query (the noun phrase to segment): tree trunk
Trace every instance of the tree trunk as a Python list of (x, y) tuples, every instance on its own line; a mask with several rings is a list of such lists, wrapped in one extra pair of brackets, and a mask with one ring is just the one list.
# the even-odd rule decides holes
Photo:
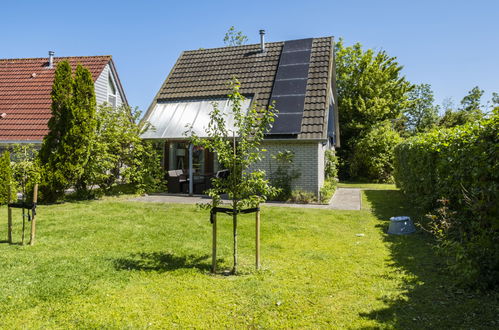
[(233, 268), (232, 273), (236, 275), (237, 269), (237, 214), (236, 201), (233, 201), (233, 238), (234, 242), (233, 259)]

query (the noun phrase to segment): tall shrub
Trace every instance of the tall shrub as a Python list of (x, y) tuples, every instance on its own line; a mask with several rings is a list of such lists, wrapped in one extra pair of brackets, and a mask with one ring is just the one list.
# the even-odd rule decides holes
[(95, 128), (95, 110), (96, 104), (93, 80), (90, 72), (79, 64), (73, 77), (71, 67), (66, 60), (57, 65), (52, 91), (52, 117), (49, 122), (49, 133), (44, 139), (40, 152), (40, 160), (43, 166), (42, 173), (41, 197), (46, 201), (52, 202), (64, 196), (64, 190), (77, 183), (83, 174), (93, 147), (92, 141)]
[(41, 197), (49, 201), (54, 201), (63, 196), (64, 190), (69, 184), (67, 179), (60, 169), (58, 165), (62, 163), (61, 154), (62, 151), (60, 145), (69, 127), (68, 122), (71, 114), (73, 90), (74, 86), (71, 67), (67, 61), (62, 61), (57, 65), (51, 94), (52, 101), (51, 110), (51, 117), (48, 123), (49, 132), (44, 138), (39, 155), (42, 165), (43, 181), (41, 187)]
[[(451, 256), (451, 268), (463, 282), (491, 286), (499, 284), (499, 210), (498, 206), (499, 170), (499, 112), (497, 108), (488, 119), (446, 130), (435, 131), (412, 138), (398, 145), (395, 150), (395, 181), (408, 198), (423, 210), (432, 212), (430, 226), (439, 239), (440, 245), (447, 254)], [(449, 212), (442, 212), (442, 202)]]
[(364, 135), (355, 142), (352, 161), (350, 171), (352, 177), (361, 178), (369, 181), (378, 182), (392, 182), (394, 150), (395, 146), (402, 141), (401, 137), (391, 126), (390, 122), (386, 121), (376, 125)]
[(139, 121), (140, 112), (125, 105), (116, 108), (107, 104), (99, 106), (96, 115), (96, 129), (92, 143), (93, 147), (90, 155), (90, 159), (78, 184), (80, 196), (85, 198), (92, 197), (97, 191), (91, 188), (98, 185), (104, 194), (115, 194), (119, 185), (128, 185), (129, 192), (150, 192), (162, 189), (164, 182), (160, 159), (161, 155), (151, 142), (142, 140), (140, 136), (143, 128)]
[[(9, 201), (8, 190), (9, 185), (13, 185), (13, 172), (11, 166), (10, 154), (9, 151), (4, 151), (0, 156), (0, 205), (5, 204)], [(15, 191), (14, 187), (11, 187), (11, 194), (12, 192), (11, 198), (15, 197)]]

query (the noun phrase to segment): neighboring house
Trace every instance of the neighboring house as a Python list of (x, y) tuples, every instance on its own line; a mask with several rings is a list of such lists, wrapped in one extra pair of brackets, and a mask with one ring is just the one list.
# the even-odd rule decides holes
[[(164, 143), (164, 157), (163, 164), (166, 170), (188, 169), (189, 165), (189, 149), (184, 132), (190, 124), (200, 137), (206, 136), (204, 129), (208, 121), (213, 101), (217, 102), (220, 109), (227, 113), (231, 107), (227, 99), (229, 81), (235, 76), (241, 83), (241, 93), (247, 97), (245, 108), (255, 102), (263, 108), (274, 102), (279, 112), (272, 129), (266, 136), (264, 146), (268, 151), (264, 160), (256, 166), (270, 174), (277, 166), (270, 156), (280, 151), (291, 150), (294, 154), (294, 166), (302, 175), (293, 182), (292, 188), (304, 190), (318, 194), (324, 182), (325, 151), (339, 146), (338, 121), (334, 64), (334, 42), (332, 37), (327, 37), (265, 43), (261, 32), (262, 40), (259, 44), (187, 51), (183, 52), (160, 89), (144, 117), (154, 126), (141, 137)], [(209, 151), (192, 148), (192, 167), (196, 175), (210, 175), (218, 170), (216, 159)]]
[(48, 132), (48, 122), (51, 117), (51, 93), (55, 69), (58, 63), (67, 60), (75, 71), (77, 65), (81, 64), (91, 72), (94, 81), (97, 105), (106, 102), (117, 107), (127, 101), (114, 64), (111, 56), (53, 57), (53, 52), (49, 52), (49, 58), (0, 59), (0, 148), (13, 144), (26, 143), (41, 144), (44, 137)]

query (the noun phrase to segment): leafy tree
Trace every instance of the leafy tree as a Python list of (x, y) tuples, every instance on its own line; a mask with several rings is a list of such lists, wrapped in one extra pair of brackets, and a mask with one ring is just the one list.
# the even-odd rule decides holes
[(247, 36), (245, 35), (240, 31), (236, 31), (234, 26), (231, 26), (225, 35), (225, 36), (223, 40), (225, 45), (228, 46), (240, 46), (246, 43), (248, 40)]
[(409, 102), (408, 106), (404, 111), (404, 115), (406, 118), (406, 129), (413, 134), (426, 131), (435, 125), (438, 121), (438, 112), (439, 108), (433, 104), (434, 102), (434, 95), (430, 85), (428, 84), (420, 84), (414, 86), (414, 89), (409, 92), (408, 97)]
[(401, 74), (402, 67), (398, 63), (395, 57), (391, 57), (384, 51), (376, 52), (370, 49), (366, 51), (363, 50), (361, 44), (357, 43), (352, 46), (345, 47), (341, 38), (335, 47), (339, 116), (342, 139), (342, 147), (338, 152), (342, 162), (341, 172), (343, 176), (348, 175), (348, 169), (356, 139), (362, 136), (374, 125), (387, 120), (394, 121), (400, 118), (402, 111), (408, 108), (408, 93), (411, 89), (411, 85)]
[(42, 173), (43, 177), (41, 189), (41, 196), (46, 201), (53, 202), (64, 195), (64, 190), (77, 183), (84, 171), (92, 148), (93, 133), (95, 129), (95, 96), (93, 80), (90, 72), (79, 64), (76, 69), (75, 75), (73, 79), (71, 67), (66, 60), (57, 65), (52, 91), (52, 117), (49, 122), (49, 133), (44, 139), (40, 153), (40, 157), (43, 167)]
[[(8, 190), (8, 186), (14, 183), (12, 170), (11, 165), (10, 155), (9, 151), (4, 151), (0, 156), (0, 205), (8, 203), (9, 197)], [(12, 186), (11, 195), (12, 199), (15, 195), (15, 190)]]
[(461, 100), (461, 106), (460, 110), (468, 112), (479, 111), (480, 111), (481, 107), (481, 99), (484, 93), (483, 89), (482, 91), (478, 86), (476, 86), (471, 90), (470, 90), (466, 96)]
[(447, 109), (442, 117), (439, 122), (439, 126), (449, 128), (457, 126), (476, 121), (482, 119), (483, 115), (481, 108), (481, 98), (484, 92), (482, 89), (481, 91), (477, 85), (471, 90), (468, 93), (461, 101), (461, 106), (456, 112), (452, 109)]
[(254, 207), (263, 202), (269, 197), (276, 194), (277, 190), (269, 185), (269, 181), (265, 179), (265, 172), (260, 170), (249, 171), (250, 166), (262, 159), (262, 150), (260, 146), (266, 132), (270, 129), (275, 117), (275, 109), (271, 106), (267, 109), (258, 109), (255, 105), (246, 113), (242, 107), (244, 96), (240, 94), (240, 83), (235, 79), (231, 83), (232, 92), (228, 96), (232, 106), (231, 113), (234, 119), (234, 130), (230, 129), (227, 123), (226, 116), (221, 112), (215, 102), (206, 131), (208, 138), (202, 139), (191, 132), (191, 143), (197, 146), (201, 146), (217, 154), (218, 161), (221, 167), (230, 171), (227, 179), (217, 178), (212, 179), (213, 188), (208, 190), (208, 194), (213, 200), (213, 204), (205, 206), (209, 207), (221, 205), (221, 195), (226, 193), (232, 201), (233, 217), (234, 258), (233, 273), (237, 273), (237, 225), (238, 211), (250, 207)]
[(373, 128), (357, 141), (354, 148), (354, 154), (350, 168), (351, 174), (354, 177), (376, 182), (393, 182), (393, 171), (394, 149), (402, 140), (398, 133), (392, 127), (390, 121), (385, 121), (375, 125)]
[(492, 95), (492, 97), (491, 101), (492, 107), (496, 107), (499, 106), (499, 93), (493, 92)]

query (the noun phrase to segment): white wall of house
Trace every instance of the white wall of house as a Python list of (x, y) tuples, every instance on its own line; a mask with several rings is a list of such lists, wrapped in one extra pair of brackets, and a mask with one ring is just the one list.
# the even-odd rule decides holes
[(268, 176), (277, 169), (277, 163), (273, 160), (271, 156), (283, 151), (292, 151), (294, 154), (293, 168), (301, 173), (300, 177), (296, 179), (292, 182), (292, 190), (302, 190), (311, 192), (318, 196), (320, 189), (324, 183), (324, 154), (328, 147), (317, 141), (279, 141), (265, 140), (262, 145), (267, 151), (263, 160), (259, 163), (255, 164), (253, 168), (257, 169), (265, 170)]
[(122, 97), (120, 94), (117, 83), (115, 74), (113, 73), (111, 68), (108, 63), (95, 82), (95, 88), (96, 100), (97, 104), (101, 104), (105, 102), (111, 103), (110, 100), (110, 96), (113, 96), (113, 89), (109, 85), (109, 80), (111, 80), (114, 85), (114, 91), (116, 99), (116, 106), (120, 106), (123, 102)]

